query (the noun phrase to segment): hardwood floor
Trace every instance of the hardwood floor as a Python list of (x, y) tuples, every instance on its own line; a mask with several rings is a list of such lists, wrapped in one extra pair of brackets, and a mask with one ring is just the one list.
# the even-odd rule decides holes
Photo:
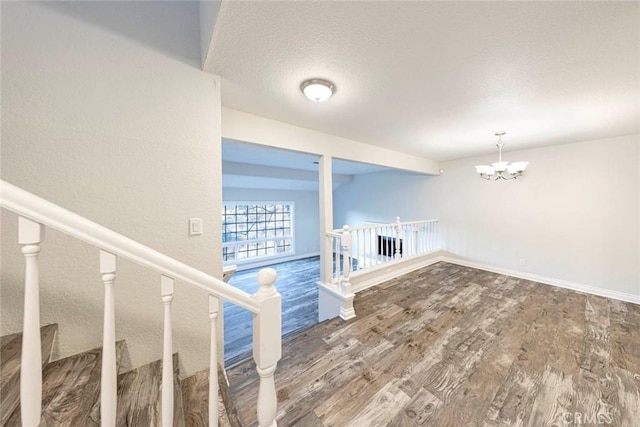
[[(286, 335), (316, 324), (318, 320), (318, 292), (316, 284), (319, 280), (319, 257), (312, 257), (299, 260), (271, 265), (276, 271), (278, 275), (275, 286), (282, 297), (282, 334)], [(234, 360), (245, 358), (252, 348), (252, 313), (226, 302), (224, 306), (225, 326), (225, 359), (233, 365)], [(237, 271), (228, 283), (253, 295), (259, 287), (256, 281), (256, 276), (262, 267), (238, 272)]]
[[(585, 425), (640, 426), (640, 306), (447, 263), (439, 263), (368, 290), (356, 296), (355, 306), (358, 317), (348, 322), (333, 318), (284, 341), (282, 359), (276, 372), (279, 426), (516, 426), (581, 426)], [(252, 360), (228, 370), (232, 394), (243, 426), (256, 425), (255, 410), (258, 377)]]

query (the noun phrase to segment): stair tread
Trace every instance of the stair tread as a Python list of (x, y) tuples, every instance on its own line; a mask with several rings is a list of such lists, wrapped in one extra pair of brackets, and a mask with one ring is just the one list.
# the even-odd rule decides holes
[[(118, 408), (116, 425), (121, 426), (161, 426), (161, 393), (162, 371), (162, 359), (151, 363), (121, 374), (118, 380)], [(177, 353), (173, 355), (174, 385), (174, 426), (185, 426), (181, 385), (179, 378), (179, 360)]]
[[(206, 369), (186, 378), (182, 382), (182, 387), (185, 422), (188, 427), (204, 427), (209, 425), (208, 409), (209, 395), (209, 370)], [(218, 395), (218, 401), (219, 421), (218, 425), (222, 427), (231, 427), (221, 395)]]
[[(42, 412), (43, 424), (49, 427), (58, 426), (73, 426), (77, 425), (92, 426), (100, 425), (99, 413), (102, 348), (98, 348), (76, 354), (50, 363), (46, 366), (43, 373), (42, 402)], [(6, 425), (21, 425), (20, 410), (18, 406)], [(124, 340), (116, 342), (116, 361), (119, 365), (125, 346)]]
[[(0, 341), (0, 388), (2, 391), (0, 399), (0, 425), (5, 425), (19, 405), (20, 390), (19, 392), (21, 358), (22, 348), (22, 333), (17, 333), (2, 337)], [(42, 366), (45, 367), (49, 363), (54, 340), (58, 326), (57, 324), (44, 325), (40, 330), (41, 338)]]

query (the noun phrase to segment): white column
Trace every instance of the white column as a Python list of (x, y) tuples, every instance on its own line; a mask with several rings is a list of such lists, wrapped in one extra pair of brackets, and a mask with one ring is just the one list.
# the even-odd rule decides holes
[(173, 299), (174, 289), (174, 279), (163, 275), (161, 278), (161, 294), (164, 307), (164, 329), (163, 352), (162, 389), (162, 427), (173, 427), (174, 397), (173, 357), (172, 352), (172, 330), (171, 303)]
[(116, 276), (116, 256), (101, 249), (100, 254), (100, 272), (104, 287), (103, 349), (102, 356), (101, 385), (101, 395), (100, 418), (102, 427), (115, 427), (116, 423), (117, 405), (117, 374), (116, 351), (115, 324), (115, 309), (114, 284)]
[(40, 244), (44, 237), (43, 226), (38, 223), (19, 216), (19, 233), (18, 240), (25, 258), (25, 284), (22, 352), (21, 359), (20, 386), (21, 417), (23, 427), (34, 427), (40, 425), (41, 419), (42, 379), (42, 362), (40, 328), (39, 280), (38, 255), (40, 251)]
[(219, 306), (219, 300), (216, 296), (209, 295), (209, 307), (210, 329), (210, 358), (209, 367), (210, 371), (209, 376), (209, 427), (217, 427), (219, 415), (218, 410), (218, 366), (217, 359), (218, 355), (217, 344), (217, 321)]
[(319, 157), (319, 162), (318, 166), (319, 172), (319, 200), (320, 220), (319, 224), (320, 228), (320, 282), (326, 284), (330, 284), (332, 269), (332, 250), (330, 242), (326, 237), (326, 233), (333, 230), (333, 203), (332, 196), (333, 192), (332, 177), (332, 157), (325, 155)]
[(257, 278), (260, 288), (254, 296), (260, 304), (260, 310), (258, 314), (254, 314), (253, 321), (253, 355), (260, 378), (257, 407), (257, 418), (260, 427), (273, 427), (277, 425), (275, 420), (277, 408), (277, 397), (274, 379), (274, 374), (277, 364), (281, 357), (281, 297), (273, 285), (277, 277), (275, 270), (267, 268), (260, 271)]

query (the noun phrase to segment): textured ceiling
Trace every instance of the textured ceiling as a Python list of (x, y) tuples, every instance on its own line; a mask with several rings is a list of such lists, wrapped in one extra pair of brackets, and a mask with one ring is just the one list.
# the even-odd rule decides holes
[[(495, 152), (493, 132), (505, 129), (505, 151), (624, 135), (640, 132), (640, 2), (352, 2), (312, 1), (296, 2), (222, 1), (212, 41), (213, 57), (208, 70), (222, 77), (222, 101), (225, 106), (288, 123), (437, 160), (445, 160)], [(319, 105), (306, 100), (299, 89), (300, 82), (313, 76), (333, 80), (338, 90), (330, 100)]]

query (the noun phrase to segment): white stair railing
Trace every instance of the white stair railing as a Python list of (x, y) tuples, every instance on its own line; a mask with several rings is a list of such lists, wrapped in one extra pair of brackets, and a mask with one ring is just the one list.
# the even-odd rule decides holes
[(399, 261), (403, 259), (427, 254), (439, 250), (438, 229), (438, 220), (427, 220), (408, 222), (401, 222), (398, 216), (395, 223), (387, 224), (377, 224), (355, 227), (346, 226), (326, 233), (325, 237), (333, 251), (333, 262), (331, 266), (331, 271), (327, 271), (325, 277), (331, 278), (330, 285), (341, 289), (346, 284), (346, 294), (350, 293), (349, 280), (351, 275), (386, 263)]
[(349, 279), (353, 268), (352, 245), (352, 229), (346, 225), (341, 229), (326, 233), (326, 237), (329, 245), (332, 249), (332, 256), (331, 271), (325, 276), (331, 278), (330, 284), (340, 289), (345, 294), (351, 293), (351, 291)]
[(218, 426), (217, 327), (219, 297), (252, 312), (254, 316), (253, 352), (260, 378), (257, 406), (259, 426), (275, 426), (277, 399), (274, 378), (277, 363), (281, 357), (281, 296), (274, 287), (276, 271), (264, 268), (258, 275), (260, 290), (254, 295), (250, 295), (207, 274), (167, 256), (6, 182), (0, 180), (0, 206), (19, 215), (19, 231), (18, 240), (25, 258), (25, 291), (21, 377), (21, 413), (23, 426), (34, 427), (41, 424), (42, 392), (42, 361), (40, 335), (39, 280), (38, 258), (45, 225), (98, 247), (100, 255), (100, 273), (104, 288), (103, 358), (101, 386), (101, 425), (112, 427), (116, 425), (117, 384), (114, 281), (116, 277), (116, 257), (122, 257), (159, 273), (161, 297), (164, 305), (163, 373), (162, 382), (162, 426), (173, 426), (173, 356), (171, 303), (174, 296), (174, 280), (183, 282), (208, 294), (209, 316), (211, 325), (210, 348), (209, 426)]

